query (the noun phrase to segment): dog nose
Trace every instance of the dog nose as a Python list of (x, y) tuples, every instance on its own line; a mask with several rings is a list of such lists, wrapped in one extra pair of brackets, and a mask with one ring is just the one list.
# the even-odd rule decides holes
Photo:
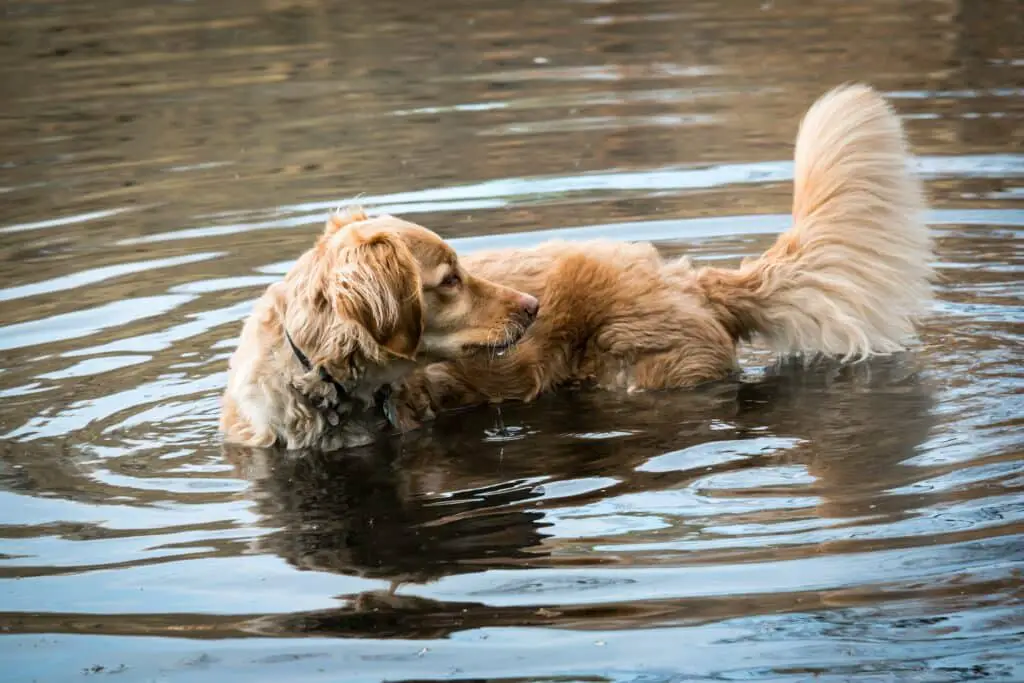
[(521, 299), (523, 308), (531, 320), (537, 316), (539, 309), (539, 300), (529, 294), (522, 294)]

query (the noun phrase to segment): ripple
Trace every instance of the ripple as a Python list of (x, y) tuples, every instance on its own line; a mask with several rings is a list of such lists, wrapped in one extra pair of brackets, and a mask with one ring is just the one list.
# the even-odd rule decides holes
[[(626, 602), (648, 598), (681, 598), (825, 590), (871, 584), (895, 585), (931, 579), (941, 581), (953, 571), (970, 569), (977, 573), (1009, 575), (1022, 558), (1017, 536), (1006, 539), (920, 548), (847, 554), (840, 564), (827, 557), (810, 558), (787, 562), (658, 568), (631, 567), (627, 570), (611, 569), (565, 570), (532, 570), (530, 579), (524, 580), (514, 572), (495, 570), (461, 577), (456, 581), (445, 579), (409, 592), (435, 600), (457, 600), (464, 596), (494, 606)], [(961, 566), (965, 552), (974, 556), (970, 567)]]
[[(792, 181), (792, 163), (788, 161), (718, 165), (705, 168), (672, 169), (532, 178), (510, 178), (472, 185), (384, 195), (368, 195), (360, 198), (360, 203), (372, 209), (371, 213), (417, 214), (422, 213), (506, 208), (516, 201), (562, 198), (567, 194), (589, 192), (688, 190)], [(127, 246), (178, 240), (218, 237), (254, 231), (303, 227), (322, 223), (327, 213), (347, 201), (336, 200), (287, 206), (279, 208), (280, 216), (271, 220), (187, 229), (122, 240), (118, 245)], [(918, 159), (919, 171), (927, 177), (1024, 177), (1024, 155), (994, 154), (954, 157), (926, 157)], [(1014, 226), (1020, 221), (1005, 212), (993, 210), (987, 214), (1000, 220), (1011, 220)], [(978, 223), (986, 218), (974, 218)], [(651, 238), (638, 236), (638, 240)]]
[(658, 472), (698, 470), (730, 462), (790, 448), (798, 444), (800, 440), (774, 437), (757, 437), (748, 439), (705, 443), (685, 449), (664, 454), (651, 459), (636, 468), (640, 471)]
[(225, 252), (204, 253), (130, 263), (119, 264), (77, 272), (72, 274), (30, 284), (0, 289), (0, 301), (5, 301), (73, 289), (132, 274), (140, 273), (162, 268), (166, 268), (205, 261), (223, 256)]
[(104, 210), (43, 220), (0, 227), (0, 233), (11, 233), (44, 229), (63, 227), (74, 224), (93, 221), (118, 215), (133, 210), (130, 206)]
[(0, 350), (34, 347), (59, 341), (66, 341), (91, 336), (103, 331), (148, 318), (163, 315), (193, 300), (194, 296), (180, 295), (157, 295), (112, 302), (96, 307), (0, 327)]

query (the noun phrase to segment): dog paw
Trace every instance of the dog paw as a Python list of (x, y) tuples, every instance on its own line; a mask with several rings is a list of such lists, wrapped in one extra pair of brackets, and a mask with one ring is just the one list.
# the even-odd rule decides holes
[(294, 378), (291, 383), (293, 390), (306, 399), (318, 410), (324, 410), (339, 405), (342, 398), (339, 394), (337, 388), (333, 383), (325, 382), (319, 374), (314, 372), (309, 373)]
[(415, 377), (411, 377), (393, 390), (388, 402), (389, 415), (393, 425), (401, 432), (410, 431), (421, 426), (423, 422), (434, 419), (435, 415), (432, 405), (431, 397), (424, 382)]

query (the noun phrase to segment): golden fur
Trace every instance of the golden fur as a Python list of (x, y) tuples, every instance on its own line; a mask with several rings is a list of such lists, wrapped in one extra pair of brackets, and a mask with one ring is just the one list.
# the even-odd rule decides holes
[(909, 170), (909, 158), (899, 120), (881, 96), (867, 86), (843, 86), (823, 96), (805, 115), (796, 141), (793, 225), (766, 253), (733, 269), (693, 266), (687, 258), (665, 262), (651, 244), (551, 242), (532, 249), (473, 254), (463, 261), (474, 273), (537, 296), (542, 304), (538, 319), (516, 347), (504, 356), (482, 355), (433, 365), (410, 375), (394, 401), (408, 427), (439, 409), (507, 399), (532, 400), (538, 394), (569, 382), (585, 381), (631, 391), (687, 387), (728, 376), (736, 367), (736, 343), (759, 335), (779, 353), (834, 354), (848, 360), (898, 350), (929, 303), (932, 253), (928, 229), (921, 219), (924, 205), (921, 183)]
[[(537, 313), (537, 299), (467, 273), (450, 247), (429, 230), (390, 216), (371, 218), (361, 211), (332, 215), (316, 245), (301, 256), (283, 280), (270, 286), (243, 327), (239, 344), (230, 361), (228, 384), (222, 400), (221, 430), (229, 442), (258, 447), (278, 446), (327, 450), (367, 443), (381, 420), (370, 411), (376, 392), (412, 369), (419, 362), (458, 358), (477, 349), (498, 350), (517, 340)], [(313, 366), (306, 369), (287, 340), (286, 332)], [(323, 370), (344, 390), (322, 376)]]

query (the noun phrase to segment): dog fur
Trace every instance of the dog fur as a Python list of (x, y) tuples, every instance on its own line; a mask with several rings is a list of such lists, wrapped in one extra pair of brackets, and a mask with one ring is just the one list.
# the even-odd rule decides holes
[[(243, 327), (239, 344), (230, 361), (227, 387), (222, 400), (221, 429), (227, 441), (248, 446), (330, 450), (369, 443), (383, 420), (375, 409), (375, 394), (423, 362), (457, 358), (480, 349), (500, 349), (516, 341), (537, 314), (537, 299), (467, 273), (450, 247), (428, 229), (390, 216), (370, 217), (360, 210), (332, 215), (315, 246), (302, 255), (282, 281), (269, 286)], [(310, 364), (306, 367), (289, 342), (288, 335)]]
[(541, 309), (538, 319), (516, 347), (503, 356), (484, 354), (429, 366), (410, 375), (393, 400), (407, 427), (432, 416), (436, 410), (511, 399), (530, 401), (539, 394), (570, 382), (591, 382), (603, 387), (633, 391), (681, 388), (727, 377), (735, 371), (737, 343), (760, 336), (778, 353), (839, 356), (848, 361), (896, 351), (913, 332), (915, 319), (928, 309), (930, 294), (932, 243), (922, 215), (925, 205), (921, 183), (909, 169), (909, 156), (899, 119), (883, 98), (865, 85), (848, 85), (829, 92), (811, 107), (801, 124), (796, 143), (793, 224), (765, 253), (734, 268), (696, 267), (686, 258), (665, 262), (651, 244), (549, 242), (536, 248), (473, 254), (462, 259), (471, 272), (539, 297)]

